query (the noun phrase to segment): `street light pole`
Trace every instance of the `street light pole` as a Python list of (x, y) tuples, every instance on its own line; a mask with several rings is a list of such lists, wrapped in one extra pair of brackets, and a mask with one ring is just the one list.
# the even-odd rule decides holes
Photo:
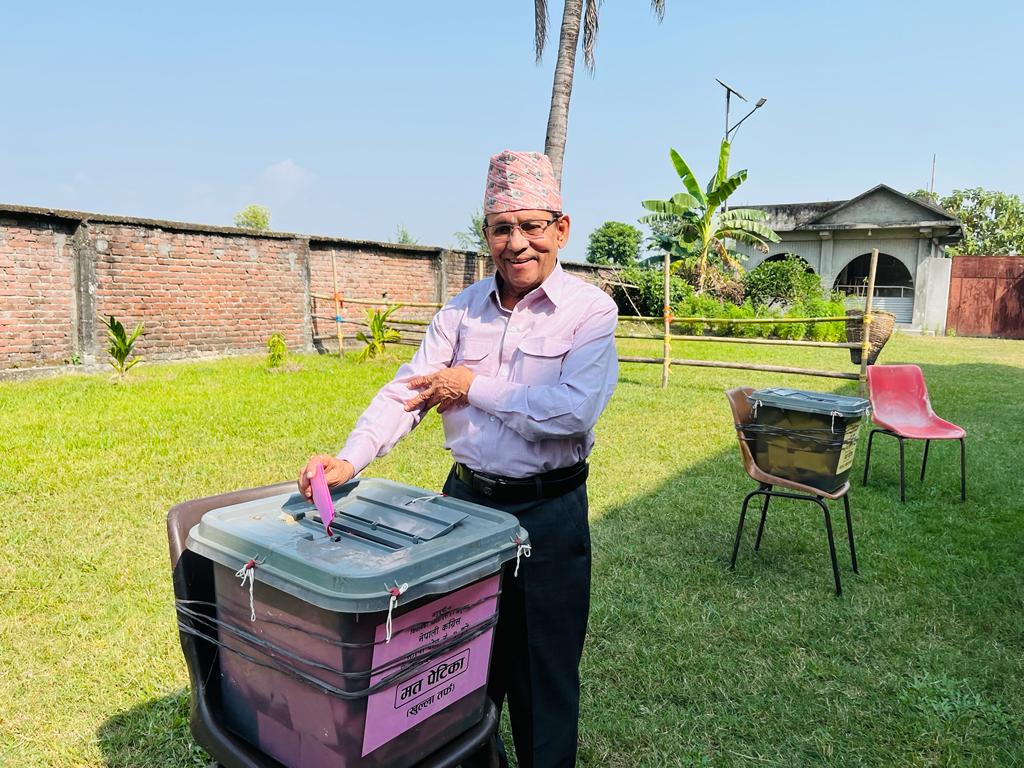
[(743, 101), (747, 101), (748, 100), (737, 91), (719, 79), (715, 79), (726, 91), (725, 129), (724, 137), (727, 142), (730, 133), (729, 120), (730, 105), (731, 95), (734, 94)]
[[(734, 135), (742, 123), (766, 103), (766, 98), (763, 97), (758, 100), (753, 108), (734, 126), (730, 127), (729, 122), (730, 107), (731, 95), (734, 94), (742, 100), (746, 102), (746, 98), (736, 90), (719, 79), (715, 79), (726, 91), (725, 129), (724, 138), (725, 142), (730, 142), (730, 134)], [(723, 201), (723, 211), (728, 211), (728, 201)]]

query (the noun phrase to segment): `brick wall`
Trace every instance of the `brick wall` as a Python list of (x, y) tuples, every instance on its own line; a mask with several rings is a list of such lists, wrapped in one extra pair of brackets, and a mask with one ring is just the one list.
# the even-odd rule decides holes
[[(104, 362), (105, 330), (97, 317), (114, 315), (130, 329), (142, 321), (147, 331), (138, 343), (138, 353), (150, 360), (263, 351), (271, 333), (281, 332), (291, 349), (336, 349), (333, 262), (337, 265), (338, 289), (347, 298), (380, 299), (382, 304), (413, 302), (429, 304), (448, 299), (493, 270), (491, 261), (463, 251), (271, 233), (256, 235), (239, 229), (0, 205), (0, 369), (57, 365), (75, 356), (88, 364)], [(436, 309), (404, 307), (395, 318), (428, 320)], [(587, 265), (564, 265), (568, 272), (600, 283), (598, 271)], [(341, 314), (348, 320), (363, 321), (366, 305), (347, 303)], [(345, 324), (345, 337), (352, 340), (358, 326)], [(418, 338), (417, 328), (407, 328), (409, 338)]]
[[(111, 224), (89, 225), (86, 243), (95, 252), (96, 312), (102, 316), (114, 315), (128, 327), (144, 321), (147, 331), (137, 345), (140, 354), (152, 359), (264, 350), (267, 337), (280, 331), (291, 349), (305, 347), (306, 249), (305, 241), (189, 232), (170, 232), (149, 227)], [(102, 344), (105, 331), (101, 325), (96, 331), (97, 344)]]
[(74, 266), (73, 253), (68, 242), (73, 228), (65, 222), (30, 217), (13, 219), (0, 212), (0, 368), (10, 368), (59, 364), (73, 355), (74, 339), (73, 296)]

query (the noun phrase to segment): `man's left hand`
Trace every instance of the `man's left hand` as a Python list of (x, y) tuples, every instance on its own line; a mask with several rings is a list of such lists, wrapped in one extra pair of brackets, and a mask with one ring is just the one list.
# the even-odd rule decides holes
[(422, 390), (419, 395), (405, 402), (405, 410), (410, 411), (422, 407), (425, 412), (436, 406), (440, 414), (451, 408), (468, 404), (468, 392), (475, 377), (474, 373), (464, 366), (457, 366), (453, 368), (444, 368), (429, 375), (415, 377), (407, 383), (408, 388)]

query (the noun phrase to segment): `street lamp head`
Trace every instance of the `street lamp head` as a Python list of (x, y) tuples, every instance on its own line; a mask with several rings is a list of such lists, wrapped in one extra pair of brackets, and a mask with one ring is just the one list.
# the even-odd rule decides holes
[(759, 108), (763, 106), (766, 102), (766, 98), (762, 97), (756, 103), (755, 108)]

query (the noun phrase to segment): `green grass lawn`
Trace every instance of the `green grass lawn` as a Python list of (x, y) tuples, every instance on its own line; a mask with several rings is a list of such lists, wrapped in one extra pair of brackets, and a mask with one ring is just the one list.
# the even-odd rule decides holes
[[(1024, 411), (1024, 342), (897, 336), (880, 361), (922, 364), (937, 412), (968, 429), (968, 502), (959, 502), (956, 443), (934, 445), (924, 486), (916, 480), (922, 445), (909, 447), (907, 504), (898, 503), (895, 440), (876, 440), (871, 487), (851, 493), (861, 575), (850, 571), (841, 514), (834, 515), (845, 596), (835, 599), (823, 523), (809, 503), (773, 501), (760, 554), (751, 551), (755, 525), (749, 524), (735, 573), (727, 569), (740, 502), (753, 483), (743, 474), (723, 388), (736, 385), (779, 385), (853, 393), (853, 383), (741, 371), (674, 368), (670, 389), (661, 391), (658, 366), (623, 365), (616, 394), (599, 425), (590, 486), (594, 549), (594, 600), (583, 668), (581, 766), (768, 765), (1024, 765), (1024, 474), (1019, 457)], [(123, 386), (100, 374), (0, 385), (0, 766), (201, 766), (209, 761), (187, 733), (187, 677), (176, 631), (164, 521), (168, 508), (183, 500), (292, 478), (310, 452), (335, 451), (376, 388), (389, 378), (395, 365), (358, 365), (328, 357), (298, 357), (301, 371), (268, 373), (257, 358), (138, 366)], [(368, 473), (430, 488), (440, 487), (449, 465), (435, 415)], [(761, 349), (677, 343), (673, 356), (740, 359), (852, 371), (844, 351)], [(658, 355), (658, 342), (629, 342), (623, 353)], [(863, 468), (863, 442), (853, 473)]]

